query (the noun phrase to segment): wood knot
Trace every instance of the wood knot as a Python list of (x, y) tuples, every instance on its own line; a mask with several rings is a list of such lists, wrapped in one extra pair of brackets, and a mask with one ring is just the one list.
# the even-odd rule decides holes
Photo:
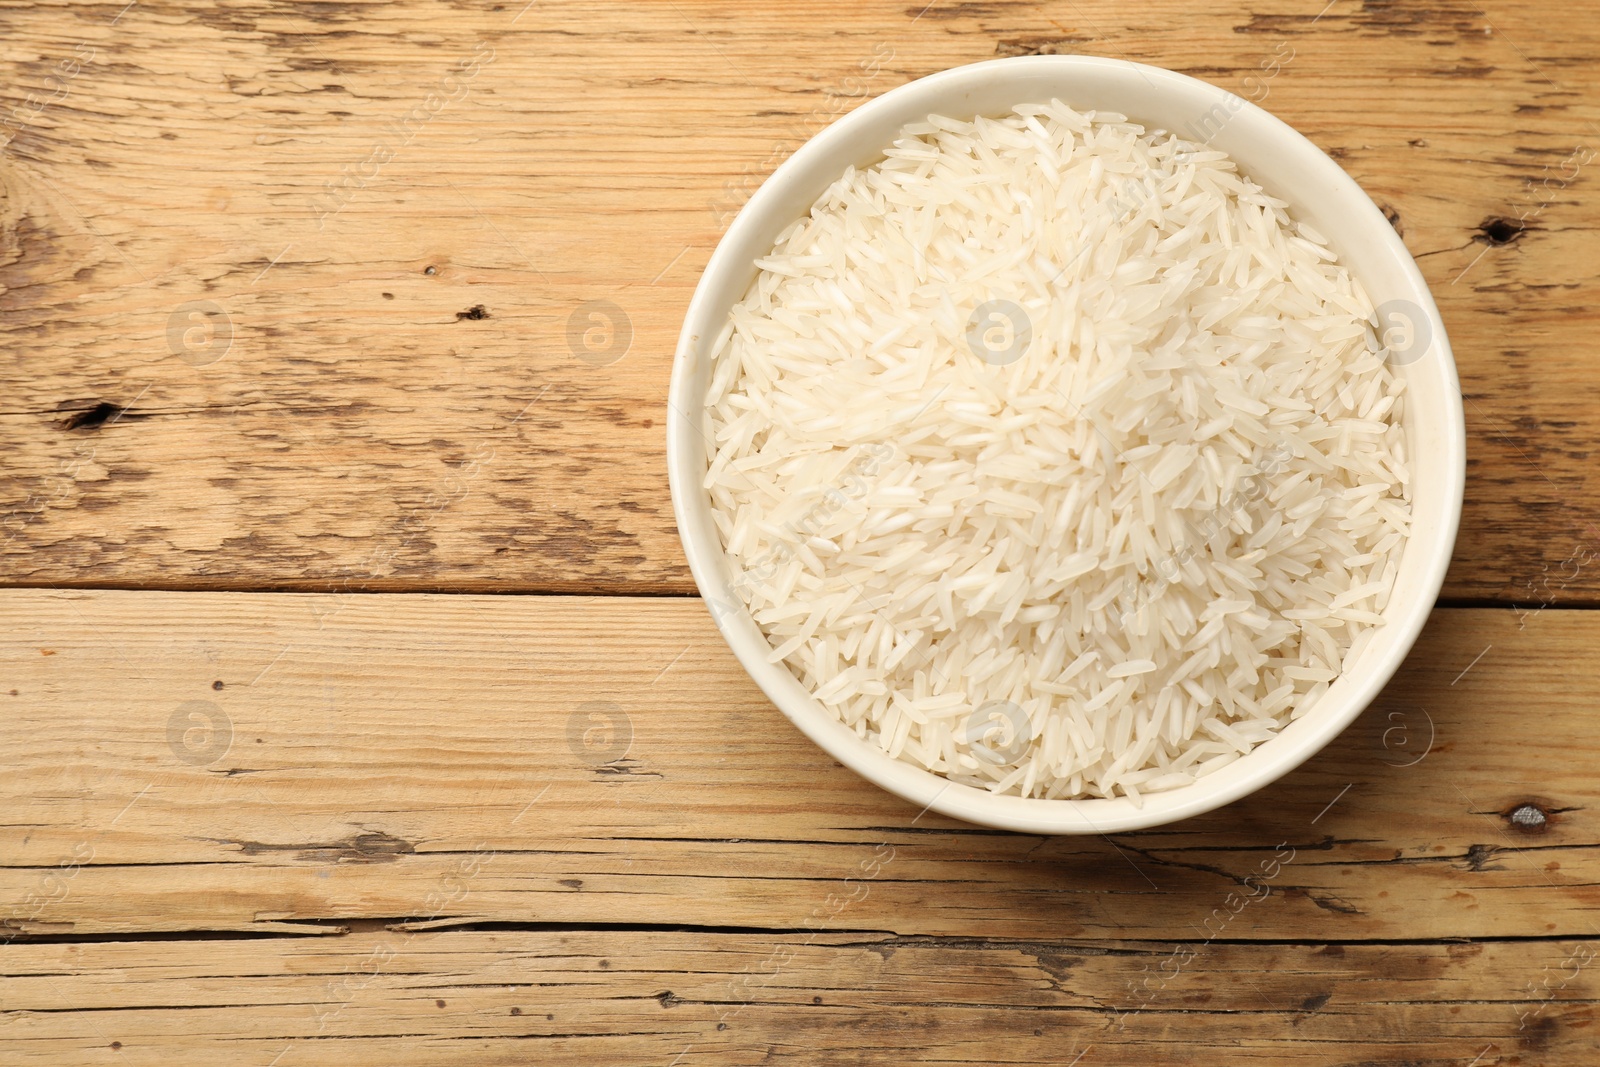
[(1478, 228), (1476, 240), (1494, 247), (1507, 245), (1518, 239), (1525, 231), (1525, 227), (1520, 221), (1501, 217), (1492, 217), (1485, 220)]
[(1511, 809), (1505, 815), (1512, 828), (1524, 834), (1535, 835), (1544, 833), (1548, 827), (1548, 815), (1542, 808), (1532, 802), (1525, 802)]
[(1501, 849), (1497, 846), (1486, 844), (1474, 844), (1469, 846), (1465, 858), (1465, 868), (1475, 872), (1505, 870), (1505, 867), (1491, 862)]
[(61, 422), (61, 427), (66, 430), (97, 428), (115, 421), (125, 413), (126, 409), (114, 403), (102, 401), (87, 409), (74, 412)]

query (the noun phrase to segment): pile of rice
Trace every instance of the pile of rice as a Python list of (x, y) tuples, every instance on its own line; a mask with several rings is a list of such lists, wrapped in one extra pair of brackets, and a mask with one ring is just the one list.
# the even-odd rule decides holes
[(781, 236), (717, 342), (704, 430), (713, 447), (705, 482), (740, 597), (782, 661), (827, 710), (895, 758), (997, 793), (1053, 798), (1130, 796), (1180, 787), (1237, 759), (1310, 710), (1381, 625), (1410, 521), (1402, 380), (1386, 365), (1368, 297), (1319, 236), (1216, 152), (1105, 113), (1079, 114), (1055, 100), (969, 123), (936, 116), (905, 128), (879, 164), (846, 173)]

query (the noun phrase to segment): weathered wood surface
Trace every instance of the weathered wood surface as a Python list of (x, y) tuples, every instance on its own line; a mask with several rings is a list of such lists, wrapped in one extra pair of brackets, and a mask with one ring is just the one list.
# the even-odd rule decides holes
[(1333, 3), (1228, 4), (858, 3), (765, 8), (690, 0), (648, 6), (562, 2), (474, 5), (408, 0), (312, 6), (250, 0), (213, 5), (0, 3), (0, 389), (4, 581), (8, 584), (227, 589), (691, 592), (673, 531), (662, 462), (665, 379), (687, 296), (731, 209), (797, 143), (861, 100), (930, 71), (999, 55), (1060, 50), (1135, 59), (1193, 73), (1261, 102), (1330, 150), (1393, 216), (1439, 297), (1461, 368), (1471, 436), (1471, 489), (1447, 597), (1584, 604), (1600, 596), (1595, 568), (1553, 581), (1574, 548), (1600, 549), (1588, 468), (1600, 431), (1594, 390), (1596, 175), (1600, 26), (1592, 0), (1557, 18), (1533, 4)]
[[(1455, 3), (868, 3), (802, 5), (392, 2), (0, 3), (0, 456), (0, 833), (0, 1063), (303, 1064), (1189, 1063), (1593, 1067), (1600, 872), (1595, 827), (1599, 615), (1559, 609), (1600, 604), (1600, 534), (1589, 467), (1600, 429), (1594, 389), (1600, 6)], [(672, 528), (662, 444), (670, 353), (693, 285), (730, 214), (785, 155), (833, 117), (904, 81), (960, 63), (1034, 51), (1136, 59), (1195, 74), (1263, 103), (1336, 156), (1392, 218), (1437, 294), (1460, 365), (1471, 448), (1467, 510), (1446, 597), (1405, 670), (1356, 727), (1276, 786), (1206, 818), (1109, 840), (1025, 838), (922, 814), (836, 766), (790, 727), (743, 676), (696, 600), (624, 595), (693, 592)]]
[[(1004, 1064), (1095, 1067), (1111, 1064), (1469, 1064), (1591, 1063), (1595, 989), (1593, 943), (1555, 941), (1405, 945), (1214, 944), (1196, 949), (1135, 941), (1096, 944), (910, 939), (877, 934), (829, 935), (507, 930), (419, 933), (380, 931), (330, 938), (21, 946), (0, 956), (0, 998), (12, 1012), (0, 1025), (0, 1054), (8, 1064), (225, 1062), (248, 1064), (669, 1064)], [(63, 1013), (63, 1002), (89, 1010)]]
[[(358, 918), (437, 925), (486, 921), (856, 929), (965, 937), (1366, 939), (1600, 937), (1600, 836), (1588, 820), (1597, 800), (1598, 617), (1586, 612), (1443, 609), (1381, 702), (1322, 754), (1258, 795), (1181, 825), (1105, 838), (1040, 838), (975, 828), (919, 811), (848, 773), (792, 728), (743, 674), (698, 601), (667, 599), (11, 591), (0, 597), (1, 747), (8, 771), (0, 780), (0, 924), (28, 933), (103, 936), (154, 931), (300, 929)], [(1507, 814), (1526, 802), (1549, 814), (1538, 834), (1517, 828)]]

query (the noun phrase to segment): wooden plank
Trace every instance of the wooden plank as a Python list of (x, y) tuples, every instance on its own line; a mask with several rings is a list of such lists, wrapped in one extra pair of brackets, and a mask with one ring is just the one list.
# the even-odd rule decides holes
[[(789, 726), (740, 671), (699, 602), (671, 599), (9, 591), (0, 596), (0, 888), (0, 916), (13, 933), (106, 936), (142, 931), (251, 930), (272, 923), (636, 922), (987, 937), (1267, 938), (1595, 937), (1600, 888), (1595, 782), (1598, 616), (1584, 611), (1439, 610), (1407, 666), (1375, 707), (1317, 758), (1257, 796), (1176, 826), (1106, 838), (1047, 839), (980, 829), (919, 812), (842, 769)], [(1516, 827), (1508, 814), (1525, 803), (1545, 814), (1543, 825)]]
[(115, 1051), (118, 1064), (256, 1063), (290, 1067), (307, 1064), (865, 1063), (1100, 1065), (1163, 1062), (1249, 1064), (1517, 1064), (1589, 1067), (1594, 1056), (1595, 946), (1589, 942), (1277, 945), (1026, 942), (720, 933), (489, 931), (406, 934), (377, 931), (337, 938), (28, 945), (0, 951), (0, 1054), (9, 1065), (99, 1061)]
[(0, 523), (7, 584), (188, 588), (691, 592), (667, 505), (662, 428), (670, 354), (689, 292), (727, 217), (761, 176), (831, 117), (901, 82), (959, 63), (1033, 51), (1073, 51), (1141, 60), (1195, 73), (1263, 103), (1331, 151), (1395, 217), (1440, 299), (1461, 367), (1471, 434), (1471, 490), (1448, 597), (1576, 604), (1600, 598), (1600, 570), (1562, 561), (1599, 550), (1588, 458), (1600, 442), (1592, 379), (1598, 203), (1592, 193), (1600, 19), (1549, 19), (1533, 5), (1336, 4), (1114, 4), (837, 2), (768, 10), (696, 0), (655, 8), (567, 1), (463, 7), (435, 0), (303, 6), (243, 0), (220, 10), (165, 3), (0, 6), (0, 334), (4, 344)]

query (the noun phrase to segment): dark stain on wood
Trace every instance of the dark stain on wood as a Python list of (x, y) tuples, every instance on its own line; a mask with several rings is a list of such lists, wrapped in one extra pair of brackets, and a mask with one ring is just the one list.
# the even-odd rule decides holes
[(1548, 1051), (1559, 1028), (1558, 1020), (1553, 1015), (1543, 1014), (1518, 1030), (1518, 1039), (1522, 1046), (1530, 1051), (1537, 1052)]
[(415, 849), (412, 843), (381, 831), (366, 831), (341, 840), (327, 843), (302, 843), (280, 844), (245, 841), (222, 842), (236, 845), (245, 856), (279, 853), (293, 853), (296, 860), (308, 863), (358, 864), (395, 862), (401, 855), (414, 854)]
[(1468, 849), (1464, 859), (1464, 869), (1477, 872), (1506, 870), (1505, 866), (1490, 861), (1501, 851), (1498, 846), (1486, 844), (1472, 844)]
[(1356, 915), (1361, 914), (1361, 910), (1354, 905), (1335, 896), (1329, 895), (1323, 895), (1307, 892), (1306, 896), (1320, 909), (1349, 915)]

